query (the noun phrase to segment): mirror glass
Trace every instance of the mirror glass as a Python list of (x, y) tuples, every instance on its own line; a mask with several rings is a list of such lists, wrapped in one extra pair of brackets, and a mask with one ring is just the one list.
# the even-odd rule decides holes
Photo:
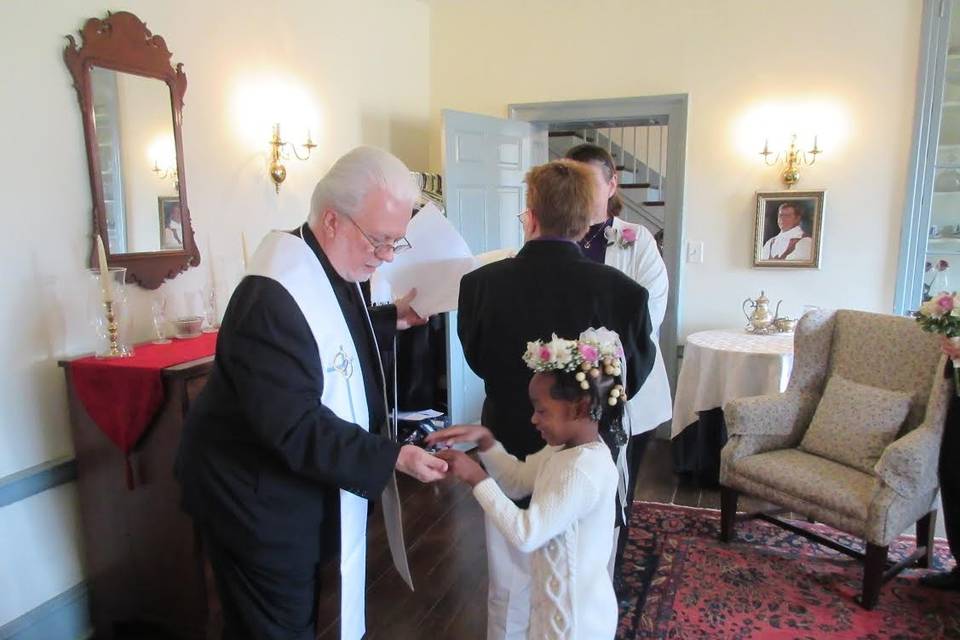
[(183, 250), (183, 236), (170, 89), (165, 81), (94, 66), (90, 69), (96, 142), (103, 193), (109, 250), (111, 255)]

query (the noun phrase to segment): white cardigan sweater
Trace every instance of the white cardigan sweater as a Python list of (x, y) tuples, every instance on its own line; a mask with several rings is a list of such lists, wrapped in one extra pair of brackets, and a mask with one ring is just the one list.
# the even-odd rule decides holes
[[(608, 569), (612, 548), (618, 473), (607, 446), (600, 441), (567, 449), (548, 446), (521, 462), (498, 443), (480, 456), (491, 477), (477, 484), (473, 492), (483, 509), (510, 543), (523, 551), (532, 553), (531, 618), (528, 639), (609, 640), (615, 636), (618, 620), (618, 607)], [(529, 508), (520, 510), (511, 500), (531, 496)]]

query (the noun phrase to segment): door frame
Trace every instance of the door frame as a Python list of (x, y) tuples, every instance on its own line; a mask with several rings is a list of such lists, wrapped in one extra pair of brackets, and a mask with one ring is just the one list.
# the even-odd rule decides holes
[(921, 51), (917, 81), (913, 134), (902, 224), (896, 286), (892, 312), (899, 315), (907, 314), (916, 308), (922, 300), (924, 269), (932, 208), (932, 197), (936, 173), (937, 155), (942, 115), (942, 106), (951, 15), (951, 3), (947, 0), (925, 0), (921, 38)]
[(681, 249), (684, 245), (684, 197), (688, 94), (672, 94), (668, 95), (605, 99), (509, 104), (508, 118), (528, 121), (542, 126), (557, 122), (590, 122), (600, 120), (631, 120), (654, 116), (667, 116), (669, 129), (667, 148), (667, 187), (664, 193), (664, 201), (675, 204), (677, 215), (665, 218), (663, 258), (669, 270), (676, 275), (669, 281), (669, 301), (660, 334), (661, 347), (671, 387), (675, 391), (679, 363), (678, 340), (682, 311), (679, 302), (682, 298), (684, 271)]

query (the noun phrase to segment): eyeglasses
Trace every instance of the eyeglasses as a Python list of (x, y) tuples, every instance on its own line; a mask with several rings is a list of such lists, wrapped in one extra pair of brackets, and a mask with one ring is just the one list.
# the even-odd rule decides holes
[(412, 248), (411, 243), (403, 236), (393, 243), (387, 242), (377, 242), (367, 233), (349, 216), (343, 215), (342, 217), (348, 219), (368, 242), (369, 242), (373, 249), (374, 256), (381, 260), (386, 260), (391, 254), (396, 255)]
[(524, 209), (521, 213), (517, 214), (516, 217), (522, 225), (525, 221), (525, 217), (530, 213), (529, 209)]

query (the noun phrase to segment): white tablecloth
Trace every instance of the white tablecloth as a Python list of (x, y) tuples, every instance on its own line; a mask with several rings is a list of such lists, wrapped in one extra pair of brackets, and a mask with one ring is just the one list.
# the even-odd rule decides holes
[(697, 412), (722, 407), (729, 401), (737, 398), (775, 393), (786, 389), (793, 363), (793, 335), (760, 336), (733, 330), (713, 330), (690, 334), (687, 339), (675, 396), (671, 437), (675, 437), (698, 419)]

